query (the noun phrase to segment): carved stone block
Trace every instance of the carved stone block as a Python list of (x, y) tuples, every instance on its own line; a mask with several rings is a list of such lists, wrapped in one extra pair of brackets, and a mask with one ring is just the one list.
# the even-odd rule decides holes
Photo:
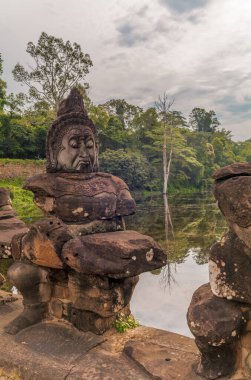
[(90, 275), (78, 274), (77, 273), (73, 275), (69, 274), (69, 299), (72, 303), (73, 307), (84, 310), (93, 312), (105, 318), (110, 317), (116, 314), (126, 306), (129, 304), (135, 287), (138, 281), (138, 277), (134, 277), (118, 280), (109, 279), (104, 277)]
[(51, 217), (52, 218), (47, 218), (33, 224), (30, 230), (22, 239), (22, 252), (21, 256), (27, 258), (32, 262), (39, 265), (51, 268), (55, 268), (59, 269), (63, 268), (63, 263), (60, 258), (61, 251), (64, 244), (72, 237), (63, 223), (59, 219)]
[(166, 256), (164, 252), (156, 242), (150, 237), (134, 231), (121, 231), (102, 234), (95, 234), (77, 238), (71, 240), (64, 245), (62, 252), (62, 257), (65, 263), (75, 270), (80, 273), (103, 275), (114, 278), (122, 278), (135, 276), (141, 273), (162, 267), (166, 262)]

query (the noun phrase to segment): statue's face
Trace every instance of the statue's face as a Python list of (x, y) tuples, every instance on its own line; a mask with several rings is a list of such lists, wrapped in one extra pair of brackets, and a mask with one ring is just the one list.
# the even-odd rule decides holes
[(89, 127), (76, 125), (72, 126), (71, 130), (63, 136), (61, 147), (57, 157), (57, 168), (60, 169), (72, 171), (78, 171), (82, 172), (89, 173), (94, 171), (94, 166), (96, 162), (97, 158), (97, 149), (95, 143), (94, 135)]

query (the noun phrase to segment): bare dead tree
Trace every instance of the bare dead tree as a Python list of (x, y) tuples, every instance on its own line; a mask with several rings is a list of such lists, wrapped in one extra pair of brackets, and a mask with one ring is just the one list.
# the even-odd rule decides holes
[[(168, 184), (169, 180), (171, 163), (172, 159), (173, 151), (173, 135), (172, 116), (171, 108), (174, 102), (174, 99), (170, 101), (168, 100), (168, 96), (166, 92), (162, 95), (164, 96), (159, 96), (157, 102), (155, 102), (155, 107), (158, 113), (163, 129), (163, 139), (162, 150), (163, 172), (163, 194), (167, 194)], [(170, 127), (170, 148), (169, 152), (167, 152), (168, 127)]]

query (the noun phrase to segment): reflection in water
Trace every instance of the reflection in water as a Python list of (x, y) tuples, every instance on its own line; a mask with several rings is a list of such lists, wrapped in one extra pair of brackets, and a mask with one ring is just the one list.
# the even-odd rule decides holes
[(172, 283), (171, 289), (161, 287), (159, 276), (155, 276), (150, 273), (145, 273), (140, 276), (140, 280), (134, 291), (131, 303), (131, 310), (135, 317), (141, 324), (182, 334), (188, 336), (192, 336), (188, 328), (186, 320), (186, 313), (193, 293), (201, 284), (208, 282), (208, 270), (207, 265), (197, 265), (191, 256), (188, 256), (185, 264), (177, 264), (177, 270), (174, 275), (176, 283)]
[(154, 274), (158, 276), (148, 273), (141, 275), (139, 283), (136, 288), (131, 304), (132, 311), (142, 324), (158, 327), (191, 336), (186, 323), (186, 314), (193, 292), (202, 284), (208, 282), (208, 269), (207, 264), (210, 246), (219, 238), (226, 229), (225, 223), (217, 207), (213, 197), (209, 194), (197, 194), (193, 196), (178, 196), (167, 199), (160, 197), (151, 197), (147, 199), (137, 199), (137, 213), (129, 218), (126, 228), (138, 230), (155, 238), (167, 253), (168, 259), (168, 265)]
[(162, 286), (167, 287), (165, 286), (171, 287), (172, 282), (176, 282), (172, 274), (171, 261), (170, 263), (169, 252), (169, 231), (171, 235), (174, 240), (175, 238), (171, 214), (168, 202), (168, 198), (167, 194), (163, 194), (164, 214), (164, 220), (165, 242), (165, 247), (163, 246), (166, 252), (167, 256), (167, 265), (162, 269), (161, 274), (161, 280)]
[[(200, 194), (193, 195), (169, 197), (168, 202), (168, 213), (165, 212), (166, 208), (162, 196), (149, 197), (144, 199), (136, 197), (137, 209), (135, 215), (127, 217), (126, 224), (128, 229), (134, 229), (151, 236), (166, 250), (166, 240), (168, 240), (168, 245), (167, 252), (170, 263), (184, 263), (188, 255), (189, 250), (193, 249), (193, 257), (197, 264), (204, 264), (208, 261), (209, 248), (222, 234), (226, 229), (226, 224), (217, 207), (213, 197), (209, 194)], [(173, 229), (172, 233), (170, 226), (170, 219)], [(166, 231), (168, 231), (168, 239), (166, 239)]]

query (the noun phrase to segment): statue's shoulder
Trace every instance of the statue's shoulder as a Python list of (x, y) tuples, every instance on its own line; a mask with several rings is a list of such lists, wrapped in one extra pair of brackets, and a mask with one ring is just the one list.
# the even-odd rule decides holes
[(127, 184), (120, 178), (116, 176), (112, 175), (109, 176), (111, 176), (111, 180), (114, 184), (118, 190), (119, 191), (124, 189), (129, 190), (129, 188)]
[(126, 183), (120, 178), (109, 173), (97, 172), (95, 175), (95, 177), (98, 181), (103, 182), (109, 184), (109, 187), (113, 187), (116, 192), (117, 193), (124, 189), (129, 190), (129, 189)]
[(42, 174), (39, 174), (34, 176), (27, 179), (26, 180), (23, 186), (23, 187), (25, 190), (29, 190), (35, 193), (38, 192), (43, 192), (47, 194), (51, 194), (52, 196), (52, 186), (51, 175), (46, 173)]

